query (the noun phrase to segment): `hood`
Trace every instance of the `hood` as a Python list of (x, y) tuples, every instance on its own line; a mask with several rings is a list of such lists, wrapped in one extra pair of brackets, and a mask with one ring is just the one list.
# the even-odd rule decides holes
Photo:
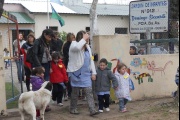
[[(107, 67), (103, 70), (110, 70), (112, 70)], [(102, 71), (101, 70), (100, 67), (98, 65), (98, 70)]]
[(125, 75), (129, 76), (129, 74), (127, 72), (123, 75), (121, 75), (116, 69), (115, 75), (120, 76), (125, 76)]
[(37, 80), (38, 79), (42, 79), (40, 77), (36, 76), (31, 76), (30, 78), (31, 82), (33, 82)]

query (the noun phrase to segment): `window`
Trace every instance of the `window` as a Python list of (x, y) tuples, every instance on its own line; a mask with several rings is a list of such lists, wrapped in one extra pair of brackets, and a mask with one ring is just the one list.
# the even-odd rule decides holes
[(115, 33), (118, 34), (128, 34), (128, 28), (115, 28)]
[[(56, 26), (49, 26), (49, 30), (50, 29), (54, 31), (58, 31), (58, 27)], [(48, 28), (47, 26), (46, 28)]]

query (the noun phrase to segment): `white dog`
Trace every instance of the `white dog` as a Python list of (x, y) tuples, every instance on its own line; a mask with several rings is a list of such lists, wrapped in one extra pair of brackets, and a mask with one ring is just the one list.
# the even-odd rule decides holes
[(21, 120), (24, 120), (25, 116), (25, 114), (28, 114), (32, 116), (33, 120), (36, 120), (36, 109), (39, 109), (40, 111), (40, 116), (42, 120), (44, 120), (44, 114), (45, 110), (51, 99), (51, 95), (52, 85), (50, 82), (44, 82), (40, 90), (33, 92), (33, 91), (22, 93), (19, 99), (19, 109), (21, 116)]

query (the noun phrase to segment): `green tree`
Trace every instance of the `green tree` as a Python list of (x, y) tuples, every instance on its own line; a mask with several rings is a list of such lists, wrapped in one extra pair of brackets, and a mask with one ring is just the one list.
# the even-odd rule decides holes
[(66, 41), (67, 37), (67, 33), (64, 31), (62, 32), (60, 32), (58, 37), (63, 41), (63, 43)]

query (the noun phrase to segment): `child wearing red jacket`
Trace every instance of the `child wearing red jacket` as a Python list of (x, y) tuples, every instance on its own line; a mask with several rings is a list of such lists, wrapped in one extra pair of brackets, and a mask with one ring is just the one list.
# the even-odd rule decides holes
[(63, 62), (60, 58), (59, 53), (53, 53), (52, 56), (51, 69), (50, 73), (51, 71), (50, 76), (50, 81), (53, 85), (52, 95), (52, 99), (53, 101), (57, 101), (57, 103), (59, 106), (63, 106), (62, 102), (64, 89), (66, 89), (65, 84), (63, 84), (68, 82), (68, 79), (65, 66), (64, 66)]

